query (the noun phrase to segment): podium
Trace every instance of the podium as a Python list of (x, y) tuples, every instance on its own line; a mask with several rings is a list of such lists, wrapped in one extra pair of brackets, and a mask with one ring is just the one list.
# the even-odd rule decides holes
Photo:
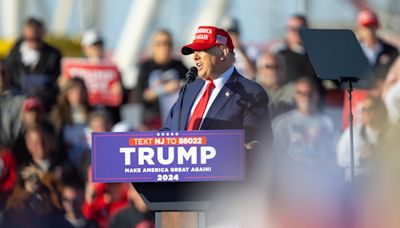
[(103, 133), (92, 133), (92, 140), (92, 178), (94, 182), (131, 182), (140, 194), (150, 211), (156, 211), (156, 227), (189, 227), (199, 228), (206, 227), (206, 211), (212, 206), (212, 198), (218, 190), (245, 181), (245, 171), (244, 136), (243, 130), (214, 130), (210, 131), (147, 132)]

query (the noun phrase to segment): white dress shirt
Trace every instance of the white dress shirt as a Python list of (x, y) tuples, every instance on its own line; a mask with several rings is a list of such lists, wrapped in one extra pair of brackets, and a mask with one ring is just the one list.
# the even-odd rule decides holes
[(380, 42), (375, 45), (374, 47), (370, 48), (362, 42), (361, 41), (360, 45), (363, 51), (369, 62), (370, 66), (374, 66), (377, 60), (379, 53), (383, 50), (383, 46)]
[[(202, 117), (202, 120), (200, 124), (199, 128), (201, 127), (205, 117), (212, 104), (223, 87), (232, 74), (234, 70), (234, 66), (232, 66), (216, 79), (212, 80), (215, 86), (215, 88), (213, 89), (208, 102), (206, 108)], [(210, 82), (211, 81), (207, 80), (198, 94), (196, 99), (192, 107), (190, 112), (190, 116), (188, 119), (188, 124), (192, 116), (195, 109), (200, 101), (201, 98), (207, 87)]]

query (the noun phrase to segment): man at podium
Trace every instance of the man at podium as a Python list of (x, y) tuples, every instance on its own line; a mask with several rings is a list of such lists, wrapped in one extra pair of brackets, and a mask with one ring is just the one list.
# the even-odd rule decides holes
[(194, 63), (198, 71), (198, 78), (193, 82), (187, 85), (186, 92), (180, 95), (177, 101), (171, 109), (163, 128), (165, 130), (206, 130), (229, 129), (244, 129), (245, 135), (246, 149), (252, 149), (259, 142), (265, 142), (268, 136), (271, 136), (271, 129), (268, 108), (268, 96), (262, 87), (258, 84), (244, 77), (238, 73), (234, 66), (235, 59), (234, 46), (231, 38), (227, 32), (220, 28), (209, 26), (200, 26), (197, 30), (193, 42), (181, 48), (182, 55), (188, 55), (192, 54)]

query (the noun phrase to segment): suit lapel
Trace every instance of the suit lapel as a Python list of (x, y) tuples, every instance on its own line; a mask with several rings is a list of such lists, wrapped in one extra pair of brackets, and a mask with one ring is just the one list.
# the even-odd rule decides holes
[(188, 119), (190, 114), (190, 111), (197, 97), (205, 82), (201, 79), (198, 79), (188, 85), (187, 89), (183, 98), (182, 116), (181, 121), (181, 125), (180, 123), (181, 129), (179, 130), (185, 130), (187, 126)]
[(235, 83), (237, 80), (237, 73), (235, 69), (234, 71), (230, 77), (224, 85), (221, 90), (216, 97), (210, 108), (207, 113), (203, 122), (200, 128), (201, 129), (207, 129), (212, 122), (216, 117), (218, 113), (221, 109), (226, 103), (233, 96), (235, 92), (234, 88), (233, 88)]

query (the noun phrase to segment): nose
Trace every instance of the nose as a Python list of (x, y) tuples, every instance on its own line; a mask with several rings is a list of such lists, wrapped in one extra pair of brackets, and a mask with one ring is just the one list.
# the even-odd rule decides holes
[(198, 60), (199, 58), (199, 52), (198, 51), (194, 51), (193, 56), (192, 55), (193, 60)]

